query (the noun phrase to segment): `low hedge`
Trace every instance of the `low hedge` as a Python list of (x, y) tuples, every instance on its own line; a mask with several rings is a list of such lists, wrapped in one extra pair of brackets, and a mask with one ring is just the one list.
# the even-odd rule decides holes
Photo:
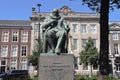
[[(94, 76), (90, 77), (82, 75), (75, 75), (75, 76), (74, 80), (98, 80), (99, 77), (98, 76)], [(120, 79), (110, 76), (107, 76), (106, 75), (105, 80), (120, 80)]]

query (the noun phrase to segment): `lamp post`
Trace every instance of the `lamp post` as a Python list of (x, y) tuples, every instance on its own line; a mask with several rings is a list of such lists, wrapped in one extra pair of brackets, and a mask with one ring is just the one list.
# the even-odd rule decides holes
[(40, 40), (40, 24), (41, 26), (40, 21), (41, 16), (40, 11), (41, 4), (37, 4), (38, 8), (38, 40)]
[[(40, 54), (42, 50), (41, 38), (40, 25), (41, 25), (40, 22), (41, 17), (40, 10), (41, 4), (37, 4), (38, 8), (38, 53)], [(39, 69), (39, 64), (37, 64), (37, 65), (38, 71)], [(39, 71), (38, 72), (39, 75)]]

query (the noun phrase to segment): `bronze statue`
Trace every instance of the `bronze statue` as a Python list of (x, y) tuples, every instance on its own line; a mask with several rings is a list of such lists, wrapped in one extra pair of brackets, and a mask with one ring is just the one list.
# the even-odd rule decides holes
[(43, 35), (43, 52), (50, 53), (67, 53), (68, 39), (68, 33), (70, 29), (66, 21), (67, 20), (63, 20), (65, 19), (59, 15), (59, 10), (57, 9), (53, 9), (52, 13), (45, 19), (42, 25)]

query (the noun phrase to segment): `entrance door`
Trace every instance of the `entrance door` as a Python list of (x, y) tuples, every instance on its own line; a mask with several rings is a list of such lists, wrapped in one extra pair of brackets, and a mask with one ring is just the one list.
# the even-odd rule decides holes
[(6, 71), (6, 60), (1, 60), (0, 72), (3, 73)]
[(2, 73), (6, 72), (5, 71), (5, 66), (1, 66), (0, 71)]

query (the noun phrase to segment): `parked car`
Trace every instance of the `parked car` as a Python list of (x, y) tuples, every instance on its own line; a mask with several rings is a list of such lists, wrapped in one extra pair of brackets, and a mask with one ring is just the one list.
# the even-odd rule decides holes
[(4, 73), (0, 73), (0, 78), (2, 78), (6, 76), (8, 74)]
[(28, 70), (11, 70), (13, 71), (9, 71), (11, 72), (6, 75), (8, 76), (19, 76), (23, 75), (24, 76), (28, 76)]
[(16, 80), (19, 78), (20, 80), (24, 79), (28, 79), (29, 78), (28, 74), (28, 70), (11, 70), (13, 71), (8, 71), (4, 74), (6, 75), (2, 77), (3, 80), (7, 80), (10, 79), (10, 80), (14, 78)]

